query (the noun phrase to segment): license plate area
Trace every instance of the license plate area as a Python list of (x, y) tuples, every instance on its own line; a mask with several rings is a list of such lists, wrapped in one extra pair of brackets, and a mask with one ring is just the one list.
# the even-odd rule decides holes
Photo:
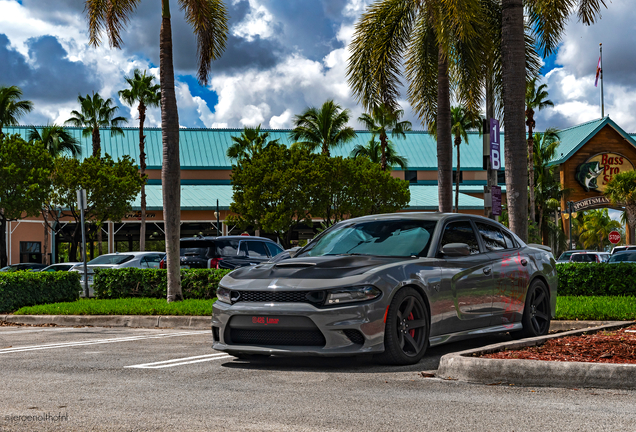
[(302, 330), (317, 329), (312, 320), (307, 317), (297, 316), (273, 315), (268, 315), (254, 314), (252, 315), (240, 315), (232, 317), (229, 323), (229, 327), (237, 329), (259, 329), (282, 330)]

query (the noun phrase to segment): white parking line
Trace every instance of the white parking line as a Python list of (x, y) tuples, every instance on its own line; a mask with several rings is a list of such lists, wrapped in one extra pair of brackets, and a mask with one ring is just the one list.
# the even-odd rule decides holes
[(107, 339), (89, 340), (73, 342), (58, 343), (41, 345), (0, 349), (0, 354), (4, 354), (37, 350), (83, 346), (90, 345), (123, 342), (135, 341), (148, 339), (163, 338), (192, 335), (207, 335), (208, 331), (189, 331), (191, 332), (164, 333), (153, 335), (136, 336), (112, 338)]
[(171, 367), (189, 364), (218, 360), (234, 358), (233, 356), (228, 355), (224, 353), (216, 353), (218, 354), (213, 354), (181, 358), (150, 363), (127, 366), (124, 367), (127, 368), (155, 369)]

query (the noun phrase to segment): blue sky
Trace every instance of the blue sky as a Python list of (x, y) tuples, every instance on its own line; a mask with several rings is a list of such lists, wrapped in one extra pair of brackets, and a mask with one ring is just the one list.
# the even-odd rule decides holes
[[(351, 110), (354, 120), (362, 111), (352, 96), (346, 83), (347, 46), (351, 39), (354, 23), (371, 0), (225, 0), (231, 15), (228, 48), (221, 59), (213, 63), (210, 84), (203, 88), (195, 79), (196, 42), (175, 3), (173, 13), (174, 50), (180, 123), (185, 127), (239, 127), (261, 124), (266, 128), (288, 128), (294, 116), (308, 106), (316, 106), (331, 98)], [(98, 91), (102, 96), (114, 98), (125, 116), (136, 118), (135, 107), (125, 107), (118, 98), (117, 91), (125, 87), (124, 76), (131, 74), (134, 68), (146, 69), (158, 77), (158, 39), (160, 18), (157, 0), (142, 0), (134, 17), (124, 34), (124, 50), (110, 50), (107, 44), (96, 49), (88, 46), (82, 0), (0, 0), (0, 85), (21, 85), (28, 99), (33, 100), (36, 108), (23, 122), (35, 124), (53, 122), (62, 123), (77, 106), (77, 95)], [(636, 44), (632, 43), (636, 18), (630, 0), (613, 0), (596, 25), (587, 28), (573, 18), (557, 53), (546, 59), (543, 71), (555, 107), (538, 113), (536, 125), (540, 130), (549, 127), (564, 128), (600, 117), (598, 89), (593, 86), (599, 41), (604, 43), (606, 112), (627, 131), (636, 132), (636, 70), (633, 66), (636, 55)], [(421, 124), (407, 103), (402, 101), (406, 116), (419, 129)], [(148, 125), (157, 126), (161, 123), (158, 109), (148, 113)]]

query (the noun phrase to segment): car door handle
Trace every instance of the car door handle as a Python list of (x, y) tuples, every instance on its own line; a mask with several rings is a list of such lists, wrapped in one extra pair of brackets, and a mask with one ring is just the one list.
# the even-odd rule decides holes
[(528, 263), (526, 259), (521, 259), (520, 263), (521, 263), (522, 266), (527, 266), (527, 262)]
[(491, 273), (492, 269), (489, 267), (485, 268), (484, 267), (483, 271), (485, 275), (489, 275)]

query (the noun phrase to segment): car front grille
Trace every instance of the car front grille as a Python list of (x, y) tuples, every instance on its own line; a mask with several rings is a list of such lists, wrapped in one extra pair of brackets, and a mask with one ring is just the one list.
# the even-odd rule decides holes
[(308, 303), (316, 305), (321, 305), (324, 301), (325, 295), (324, 291), (315, 291), (311, 292), (303, 291), (232, 291), (232, 295), (233, 303), (244, 302), (285, 303)]
[(239, 329), (231, 328), (230, 331), (231, 344), (243, 344), (267, 346), (309, 346), (320, 347), (324, 346), (326, 342), (324, 336), (318, 329), (312, 330), (280, 330), (258, 329)]

